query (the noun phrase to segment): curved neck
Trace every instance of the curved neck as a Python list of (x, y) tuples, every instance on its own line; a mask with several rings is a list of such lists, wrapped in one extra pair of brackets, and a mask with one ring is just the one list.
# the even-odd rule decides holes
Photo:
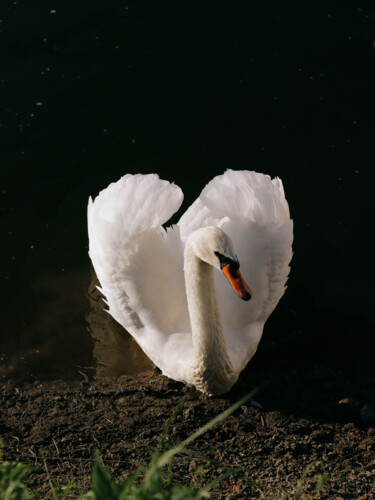
[(214, 286), (213, 268), (196, 256), (188, 241), (185, 248), (184, 266), (186, 290), (192, 334), (192, 339), (195, 359), (193, 370), (194, 384), (199, 390), (212, 394), (221, 394), (229, 390), (234, 382), (233, 368), (229, 358), (225, 342), (222, 322)]

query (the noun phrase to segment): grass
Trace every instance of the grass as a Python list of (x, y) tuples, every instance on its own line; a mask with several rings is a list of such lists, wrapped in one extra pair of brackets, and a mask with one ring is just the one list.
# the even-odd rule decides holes
[[(242, 468), (229, 469), (206, 485), (202, 485), (204, 476), (202, 466), (197, 467), (196, 474), (201, 479), (191, 488), (173, 481), (170, 467), (176, 455), (186, 454), (202, 458), (206, 458), (201, 455), (188, 449), (189, 445), (199, 437), (234, 412), (255, 395), (256, 391), (252, 391), (230, 407), (173, 448), (165, 450), (165, 437), (170, 426), (183, 406), (185, 399), (181, 401), (169, 419), (161, 436), (158, 445), (147, 466), (141, 466), (130, 476), (118, 482), (114, 481), (111, 474), (104, 466), (98, 452), (95, 456), (92, 473), (91, 489), (86, 493), (77, 492), (71, 483), (61, 488), (56, 488), (53, 484), (44, 458), (44, 464), (51, 491), (52, 500), (61, 500), (69, 498), (74, 498), (78, 500), (181, 500), (209, 498), (211, 489), (216, 485), (230, 476), (241, 473)], [(27, 487), (27, 478), (32, 468), (21, 463), (3, 461), (3, 445), (0, 439), (0, 500), (37, 500), (37, 496), (31, 496)], [(301, 477), (294, 494), (285, 494), (281, 500), (306, 500), (311, 497), (301, 495), (308, 475), (313, 468), (319, 466), (318, 462), (312, 462), (305, 470)], [(315, 487), (315, 493), (319, 492), (328, 480), (323, 470), (316, 478)]]
[(323, 463), (318, 461), (314, 461), (307, 466), (302, 474), (300, 479), (295, 493), (289, 495), (284, 493), (282, 500), (309, 500), (314, 498), (308, 495), (302, 495), (303, 490), (307, 477), (311, 470), (315, 467), (319, 467), (319, 473), (315, 476), (314, 495), (315, 496), (322, 490), (325, 484), (329, 482), (329, 479), (324, 470)]

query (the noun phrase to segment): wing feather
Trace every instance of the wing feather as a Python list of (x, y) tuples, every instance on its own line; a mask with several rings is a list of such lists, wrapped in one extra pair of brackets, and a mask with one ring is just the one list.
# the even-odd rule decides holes
[(183, 241), (185, 241), (190, 233), (201, 227), (215, 225), (221, 228), (231, 239), (238, 256), (243, 277), (254, 293), (250, 303), (240, 301), (221, 272), (215, 274), (215, 283), (224, 326), (229, 354), (236, 369), (242, 369), (255, 352), (263, 330), (263, 325), (284, 293), (287, 279), (290, 271), (289, 264), (292, 257), (293, 223), (291, 219), (281, 180), (277, 178), (272, 180), (269, 176), (254, 172), (228, 170), (222, 175), (214, 178), (203, 190), (199, 197), (180, 219), (179, 224)]
[(181, 205), (183, 197), (181, 189), (177, 186), (161, 179), (155, 174), (149, 175), (132, 175), (128, 174), (102, 191), (93, 202), (90, 198), (88, 210), (89, 252), (92, 261), (111, 315), (131, 333), (151, 359), (158, 360), (160, 348), (166, 341), (169, 335), (175, 332), (189, 331), (189, 327), (183, 271), (183, 248), (178, 227), (169, 228), (167, 232), (162, 226)]
[(93, 202), (90, 198), (88, 209), (89, 252), (111, 315), (129, 331), (147, 354), (167, 375), (173, 357), (174, 364), (172, 378), (185, 381), (184, 373), (192, 359), (193, 355), (183, 272), (183, 248), (189, 234), (202, 227), (215, 225), (223, 229), (232, 240), (241, 264), (241, 272), (254, 294), (250, 303), (240, 301), (228, 284), (222, 273), (216, 273), (215, 280), (219, 304), (222, 315), (228, 350), (235, 370), (241, 371), (255, 352), (263, 330), (264, 323), (284, 293), (292, 255), (293, 225), (281, 180), (254, 172), (229, 170), (224, 174), (213, 179), (203, 190), (200, 196), (181, 218), (177, 226), (165, 230), (162, 226), (181, 206), (183, 195), (179, 187), (162, 180), (156, 175), (126, 175), (101, 192)]

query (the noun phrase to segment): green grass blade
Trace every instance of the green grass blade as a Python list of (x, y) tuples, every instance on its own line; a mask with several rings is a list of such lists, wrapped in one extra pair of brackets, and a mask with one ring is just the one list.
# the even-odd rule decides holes
[(95, 495), (96, 500), (117, 500), (117, 488), (112, 479), (112, 475), (104, 466), (102, 462), (98, 453), (96, 453), (93, 467), (92, 480), (92, 489)]
[(219, 476), (206, 485), (202, 490), (208, 493), (215, 485), (229, 477), (235, 475), (242, 473), (243, 473), (243, 469), (244, 468), (240, 467), (235, 469), (229, 470)]
[(304, 483), (308, 474), (313, 467), (314, 467), (317, 462), (318, 461), (313, 461), (313, 462), (307, 465), (302, 474), (297, 487), (296, 492), (294, 496), (294, 500), (300, 500), (302, 491), (303, 489)]
[(43, 454), (41, 454), (44, 465), (49, 483), (51, 489), (53, 500), (59, 500), (59, 495), (57, 491), (52, 482), (51, 476), (50, 476), (49, 472), (45, 458)]
[(186, 401), (190, 398), (190, 394), (188, 393), (183, 397), (181, 399), (174, 410), (172, 414), (168, 419), (160, 436), (156, 450), (162, 452), (164, 451), (165, 443), (165, 438), (171, 426), (176, 419), (176, 418), (181, 411)]

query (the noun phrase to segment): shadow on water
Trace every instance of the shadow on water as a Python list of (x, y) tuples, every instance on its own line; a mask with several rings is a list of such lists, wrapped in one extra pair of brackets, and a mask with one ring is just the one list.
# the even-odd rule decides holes
[[(87, 270), (91, 277), (88, 281), (86, 271), (75, 271), (50, 278), (46, 277), (33, 284), (33, 290), (39, 298), (41, 307), (29, 310), (27, 316), (29, 321), (21, 323), (21, 331), (14, 332), (17, 324), (14, 319), (4, 331), (12, 332), (3, 343), (0, 355), (0, 377), (6, 378), (10, 377), (16, 380), (51, 379), (58, 378), (70, 380), (86, 380), (95, 377), (108, 377), (152, 371), (153, 365), (132, 337), (108, 314), (104, 311), (105, 307), (102, 296), (95, 286), (99, 283), (93, 270)], [(81, 286), (87, 282), (87, 291), (84, 295)]]
[(17, 306), (23, 308), (19, 315), (13, 315), (9, 317), (5, 327), (6, 334), (2, 340), (2, 362), (0, 366), (0, 374), (4, 377), (10, 376), (16, 379), (27, 380), (41, 377), (47, 379), (60, 377), (68, 379), (82, 378), (78, 371), (92, 372), (93, 361), (91, 353), (93, 342), (88, 332), (83, 312), (87, 307), (87, 299), (82, 292), (82, 284), (85, 279), (85, 270), (73, 270), (69, 272), (62, 272), (58, 275), (44, 276), (36, 279), (30, 286), (31, 299), (27, 301), (21, 292), (18, 297)]

